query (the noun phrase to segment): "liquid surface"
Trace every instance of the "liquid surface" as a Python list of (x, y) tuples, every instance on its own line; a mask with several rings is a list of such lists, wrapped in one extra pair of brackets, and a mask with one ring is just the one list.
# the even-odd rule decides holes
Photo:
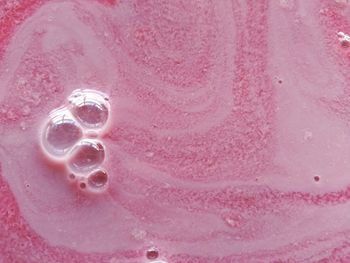
[(349, 262), (350, 210), (350, 106), (350, 7), (348, 1), (332, 0), (306, 1), (297, 0), (221, 1), (182, 0), (166, 1), (113, 0), (17, 1), (4, 0), (0, 3), (0, 262), (9, 263), (73, 262), (86, 263), (162, 263)]

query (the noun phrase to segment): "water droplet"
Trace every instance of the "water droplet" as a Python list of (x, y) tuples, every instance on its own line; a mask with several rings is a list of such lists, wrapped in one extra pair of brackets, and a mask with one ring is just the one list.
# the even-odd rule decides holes
[(71, 149), (71, 147), (81, 139), (82, 135), (82, 131), (74, 119), (66, 109), (62, 108), (51, 112), (49, 120), (47, 124), (45, 125), (43, 133), (43, 146), (45, 150), (56, 157), (61, 156)]
[(88, 176), (88, 184), (91, 189), (96, 191), (105, 188), (106, 185), (108, 181), (108, 175), (106, 171), (102, 170), (97, 170), (93, 172)]
[(84, 127), (92, 129), (99, 129), (103, 127), (107, 122), (109, 116), (109, 112), (110, 108), (107, 95), (103, 93), (93, 90), (85, 89), (87, 90), (76, 90), (69, 96), (68, 100), (70, 104), (70, 109), (72, 113)]
[(89, 172), (99, 167), (103, 163), (105, 156), (105, 152), (104, 147), (100, 141), (93, 139), (83, 139), (74, 147), (70, 154), (69, 165), (70, 169), (74, 171), (79, 173), (84, 172)]
[(146, 253), (147, 260), (148, 259), (150, 260), (157, 259), (159, 255), (158, 249), (157, 251), (157, 248), (153, 247), (149, 249), (148, 249)]

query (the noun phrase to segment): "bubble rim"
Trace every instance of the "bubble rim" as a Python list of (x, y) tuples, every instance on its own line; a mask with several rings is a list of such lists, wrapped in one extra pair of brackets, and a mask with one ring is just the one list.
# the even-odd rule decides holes
[[(64, 162), (67, 158), (72, 148), (80, 141), (84, 138), (84, 131), (79, 122), (77, 122), (75, 118), (66, 107), (62, 106), (52, 110), (42, 123), (40, 126), (39, 133), (39, 137), (40, 147), (44, 152), (44, 153), (50, 160)], [(63, 154), (54, 154), (54, 151), (50, 151), (50, 148), (55, 148), (48, 143), (45, 143), (49, 126), (52, 121), (55, 117), (59, 117), (58, 116), (57, 114), (61, 111), (67, 111), (67, 113), (68, 117), (74, 121), (76, 126), (80, 128), (81, 134), (80, 138), (71, 146), (67, 148), (63, 152)]]
[[(71, 94), (67, 98), (67, 108), (79, 123), (87, 132), (91, 131), (101, 134), (108, 128), (111, 117), (111, 106), (109, 102), (109, 97), (106, 93), (88, 88), (83, 89), (77, 89), (73, 90)], [(74, 111), (74, 107), (79, 107), (79, 103), (83, 98), (84, 95), (87, 101), (93, 101), (97, 104), (106, 107), (107, 111), (107, 117), (105, 121), (102, 126), (87, 125), (77, 116)], [(75, 99), (78, 102), (74, 102)]]
[[(77, 174), (84, 174), (89, 173), (94, 170), (101, 166), (105, 161), (106, 159), (106, 148), (102, 141), (102, 140), (99, 139), (99, 137), (95, 138), (89, 138), (83, 137), (71, 148), (67, 155), (66, 165), (68, 170), (72, 173)], [(81, 145), (78, 145), (87, 141), (91, 142), (94, 142), (96, 146), (99, 144), (102, 146), (103, 152), (103, 158), (101, 163), (99, 163), (97, 167), (94, 167), (88, 170), (80, 171), (73, 169), (71, 169), (70, 162), (71, 159), (74, 158), (74, 151)]]

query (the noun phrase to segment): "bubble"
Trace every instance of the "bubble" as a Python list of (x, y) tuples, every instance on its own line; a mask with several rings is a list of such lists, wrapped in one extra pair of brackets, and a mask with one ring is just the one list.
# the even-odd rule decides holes
[(158, 250), (154, 247), (153, 247), (149, 249), (148, 249), (146, 253), (146, 255), (147, 259), (151, 260), (156, 259), (158, 258), (159, 254)]
[(79, 186), (81, 189), (85, 189), (86, 187), (86, 183), (85, 182), (81, 182), (80, 184), (79, 182)]
[(74, 181), (76, 178), (75, 174), (71, 173), (68, 175), (68, 179), (72, 181)]
[(108, 175), (106, 171), (100, 169), (91, 173), (88, 177), (88, 184), (90, 189), (94, 191), (98, 191), (104, 189), (105, 189), (106, 186), (108, 181)]
[(83, 139), (76, 145), (75, 145), (70, 154), (68, 162), (69, 168), (73, 171), (79, 173), (89, 172), (99, 167), (103, 163), (105, 156), (105, 152), (103, 144), (99, 140), (91, 139)]
[(47, 123), (44, 127), (42, 142), (44, 149), (53, 156), (58, 157), (65, 155), (69, 151), (73, 145), (79, 141), (82, 137), (82, 131), (81, 129), (68, 110), (62, 108), (54, 111), (50, 113), (49, 119)]
[(79, 89), (72, 92), (68, 99), (70, 105), (70, 109), (72, 113), (84, 127), (91, 129), (99, 129), (103, 128), (106, 124), (109, 116), (109, 112), (110, 108), (108, 96), (101, 92), (93, 90), (88, 89), (82, 90)]

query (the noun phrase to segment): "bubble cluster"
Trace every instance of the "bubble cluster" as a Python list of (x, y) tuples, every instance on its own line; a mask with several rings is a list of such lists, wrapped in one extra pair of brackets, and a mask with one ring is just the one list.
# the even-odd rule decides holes
[(40, 137), (42, 150), (49, 159), (63, 163), (67, 169), (69, 181), (77, 183), (78, 187), (82, 190), (87, 190), (91, 192), (103, 192), (108, 186), (108, 172), (102, 168), (106, 157), (106, 149), (101, 138), (103, 132), (107, 126), (110, 115), (110, 108), (109, 99), (107, 95), (101, 92), (90, 89), (79, 89), (73, 91), (68, 97), (64, 105), (51, 111), (46, 121), (42, 127)]

